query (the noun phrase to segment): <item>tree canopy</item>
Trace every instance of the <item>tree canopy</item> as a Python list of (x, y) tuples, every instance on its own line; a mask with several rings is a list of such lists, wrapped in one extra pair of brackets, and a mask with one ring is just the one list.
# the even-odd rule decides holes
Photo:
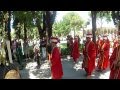
[(81, 17), (80, 17), (78, 13), (73, 12), (69, 12), (71, 13), (66, 13), (68, 14), (64, 15), (62, 20), (58, 22), (55, 22), (54, 26), (53, 24), (53, 28), (54, 32), (53, 30), (54, 34), (55, 34), (59, 36), (62, 36), (60, 35), (64, 36), (68, 35), (72, 29), (80, 30), (81, 27), (82, 29), (82, 27), (84, 23), (84, 22)]

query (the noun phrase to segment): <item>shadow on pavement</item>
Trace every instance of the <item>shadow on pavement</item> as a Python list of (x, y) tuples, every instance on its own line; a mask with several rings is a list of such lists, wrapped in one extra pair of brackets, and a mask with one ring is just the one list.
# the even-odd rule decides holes
[(80, 64), (83, 62), (79, 59), (77, 63), (75, 64), (72, 59), (68, 59), (64, 58), (62, 61), (63, 68), (64, 76), (63, 74), (63, 79), (85, 79), (86, 78), (85, 75), (85, 71), (82, 69)]
[[(46, 62), (48, 61), (41, 61), (41, 65), (40, 68), (35, 67), (38, 65), (36, 64), (36, 66), (34, 67), (33, 69), (30, 70), (30, 72), (33, 76), (35, 76), (36, 79), (49, 79), (52, 76), (50, 75), (50, 66)], [(35, 63), (36, 63), (36, 62)]]
[(30, 79), (29, 76), (29, 70), (27, 69), (22, 69), (24, 70), (20, 70), (20, 73), (21, 79)]
[[(84, 69), (82, 69), (82, 62), (83, 58), (82, 60), (83, 56), (82, 58), (81, 56), (77, 63), (74, 63), (72, 59), (68, 59), (64, 58), (62, 61), (64, 76), (63, 74), (63, 79), (86, 79), (86, 73)], [(95, 70), (94, 70), (92, 75), (91, 78), (92, 79), (108, 79), (109, 77), (109, 71), (110, 71), (108, 67), (105, 71), (100, 72), (96, 71), (96, 67)]]
[(51, 77), (50, 72), (50, 68), (48, 64), (47, 65), (45, 61), (42, 61), (41, 64), (40, 68), (37, 68), (37, 62), (31, 62), (27, 63), (26, 67), (22, 70), (20, 70), (22, 80), (23, 79), (49, 79)]

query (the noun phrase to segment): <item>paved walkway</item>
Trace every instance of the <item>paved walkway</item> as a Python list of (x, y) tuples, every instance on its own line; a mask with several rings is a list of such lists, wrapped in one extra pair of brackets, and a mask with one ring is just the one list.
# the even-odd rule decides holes
[[(51, 79), (50, 72), (50, 67), (48, 62), (47, 61), (46, 59), (45, 63), (44, 61), (40, 69), (37, 69), (36, 66), (37, 66), (36, 62), (32, 62), (28, 63), (25, 69), (20, 71), (22, 79)], [(78, 62), (79, 63), (74, 64), (72, 59), (62, 59), (63, 71), (64, 72), (63, 79), (86, 79), (85, 75), (85, 71), (81, 68), (82, 66), (82, 58), (81, 56)], [(109, 77), (109, 72), (110, 74), (109, 67), (108, 69), (102, 72), (98, 72), (94, 71), (92, 75), (92, 79), (108, 79)]]
[[(64, 74), (63, 79), (86, 79), (85, 73), (86, 75), (86, 73), (84, 69), (82, 69), (82, 59), (81, 57), (77, 64), (74, 64), (72, 59), (69, 60), (65, 59), (61, 62), (63, 62), (63, 66)], [(106, 70), (102, 72), (97, 72), (95, 69), (92, 75), (91, 79), (109, 79), (109, 75), (110, 71), (108, 67), (107, 70)]]

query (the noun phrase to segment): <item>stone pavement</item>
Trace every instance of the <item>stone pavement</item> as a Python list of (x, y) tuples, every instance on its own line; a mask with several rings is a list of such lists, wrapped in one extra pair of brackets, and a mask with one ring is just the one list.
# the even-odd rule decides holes
[[(22, 80), (23, 79), (51, 79), (50, 72), (50, 67), (48, 62), (46, 59), (45, 63), (44, 61), (42, 65), (39, 70), (38, 68), (37, 70), (36, 66), (37, 66), (36, 62), (32, 62), (28, 63), (25, 69), (24, 70), (20, 70)], [(64, 72), (63, 79), (86, 79), (85, 72), (81, 67), (82, 67), (82, 59), (83, 57), (81, 56), (78, 62), (75, 64), (72, 59), (62, 59), (63, 71)], [(109, 67), (108, 69), (102, 72), (100, 72), (94, 71), (92, 75), (92, 79), (108, 79), (109, 77), (109, 72), (110, 74)]]
[[(80, 58), (78, 62), (75, 64), (74, 64), (72, 59), (67, 60), (69, 59), (65, 59), (61, 62), (63, 62), (62, 65), (63, 63), (63, 68), (64, 74), (63, 79), (86, 79), (85, 73), (86, 75), (86, 73), (84, 69), (82, 69), (82, 58)], [(91, 79), (109, 79), (109, 75), (110, 71), (108, 67), (107, 70), (106, 70), (102, 72), (97, 72), (96, 69), (94, 71), (92, 75)], [(97, 65), (97, 61), (96, 59), (96, 63)]]

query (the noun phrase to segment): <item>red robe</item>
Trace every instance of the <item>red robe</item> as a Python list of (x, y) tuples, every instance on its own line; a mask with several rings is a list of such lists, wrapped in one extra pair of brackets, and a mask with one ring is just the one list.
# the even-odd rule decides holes
[(96, 47), (93, 41), (87, 41), (85, 44), (85, 48), (83, 52), (84, 58), (82, 66), (85, 70), (87, 73), (87, 75), (91, 75), (95, 67), (95, 63), (96, 53)]
[(61, 79), (63, 75), (63, 71), (62, 66), (60, 53), (58, 47), (54, 47), (52, 51), (51, 58), (51, 69), (52, 79)]
[(71, 58), (72, 57), (73, 45), (73, 38), (70, 38), (69, 42), (70, 40), (70, 47), (69, 45), (70, 51)]
[(97, 69), (104, 70), (108, 67), (109, 63), (109, 55), (110, 43), (108, 42), (103, 42), (103, 43), (100, 49), (100, 55), (97, 66), (99, 68)]
[(73, 45), (72, 56), (74, 61), (76, 62), (77, 60), (80, 56), (79, 47), (78, 40), (75, 40)]
[(102, 44), (102, 40), (98, 39), (100, 40), (97, 40), (96, 45), (96, 54), (97, 56), (100, 52), (100, 48)]
[(115, 41), (113, 45), (113, 51), (118, 45), (118, 41)]
[(120, 46), (119, 46), (115, 48), (110, 58), (110, 77), (108, 78), (113, 79), (120, 79), (120, 69), (115, 68), (115, 65), (112, 63), (117, 60), (117, 56), (120, 51), (118, 50), (120, 50)]

